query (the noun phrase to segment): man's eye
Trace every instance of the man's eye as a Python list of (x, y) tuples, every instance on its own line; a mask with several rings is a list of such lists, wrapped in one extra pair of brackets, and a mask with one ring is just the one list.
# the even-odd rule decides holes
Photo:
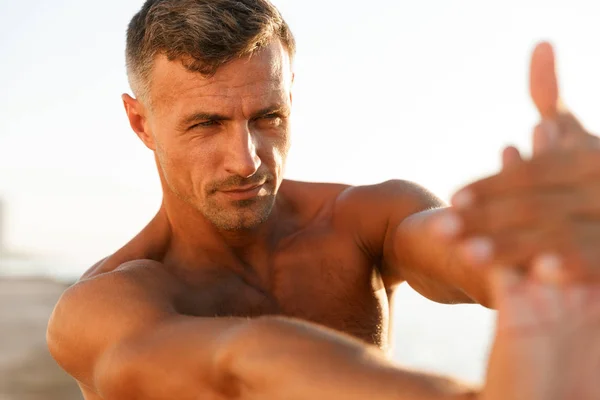
[(211, 120), (207, 121), (206, 121), (198, 123), (189, 128), (192, 129), (197, 128), (210, 127), (216, 125), (217, 125), (217, 121)]
[(280, 115), (276, 113), (271, 113), (273, 114), (267, 114), (259, 118), (258, 120), (263, 120), (267, 122), (268, 124), (273, 125), (279, 125), (281, 122), (281, 117)]
[(287, 117), (282, 114), (278, 113), (274, 113), (272, 114), (268, 114), (266, 117), (267, 119), (281, 121), (285, 120), (286, 118)]

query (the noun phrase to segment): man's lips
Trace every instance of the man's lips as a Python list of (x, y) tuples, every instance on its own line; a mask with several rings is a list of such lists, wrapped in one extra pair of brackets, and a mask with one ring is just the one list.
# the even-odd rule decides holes
[(254, 184), (237, 187), (224, 190), (220, 190), (225, 193), (238, 192), (243, 192), (250, 191), (259, 187), (263, 187), (264, 183), (260, 183), (258, 184)]
[(264, 182), (259, 184), (255, 184), (237, 187), (235, 188), (230, 188), (226, 190), (220, 190), (221, 193), (234, 200), (244, 200), (253, 198), (259, 195), (265, 184)]

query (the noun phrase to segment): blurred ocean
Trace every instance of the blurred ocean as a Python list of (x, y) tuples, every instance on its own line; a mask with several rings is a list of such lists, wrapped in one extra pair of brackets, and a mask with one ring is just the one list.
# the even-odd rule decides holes
[(61, 260), (54, 260), (46, 258), (37, 258), (33, 256), (6, 256), (0, 253), (0, 277), (46, 277), (55, 279), (62, 282), (70, 282), (79, 278), (78, 273), (73, 271), (79, 271), (80, 269)]

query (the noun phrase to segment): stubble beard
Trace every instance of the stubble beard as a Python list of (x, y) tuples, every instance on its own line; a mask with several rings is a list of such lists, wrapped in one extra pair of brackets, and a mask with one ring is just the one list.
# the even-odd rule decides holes
[(228, 207), (224, 207), (216, 202), (209, 200), (204, 208), (201, 212), (207, 220), (215, 226), (218, 230), (230, 232), (237, 232), (250, 231), (256, 229), (266, 222), (271, 214), (275, 203), (275, 195), (269, 195), (251, 199), (234, 201), (230, 202)]

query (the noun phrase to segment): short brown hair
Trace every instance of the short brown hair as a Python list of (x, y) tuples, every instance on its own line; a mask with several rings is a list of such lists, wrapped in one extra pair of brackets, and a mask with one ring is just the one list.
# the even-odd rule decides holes
[(127, 33), (127, 69), (130, 85), (136, 96), (143, 98), (147, 95), (154, 58), (161, 53), (171, 60), (180, 60), (187, 69), (209, 76), (215, 73), (218, 68), (236, 58), (248, 56), (269, 44), (273, 39), (278, 38), (287, 50), (292, 59), (295, 53), (295, 40), (288, 26), (275, 6), (267, 0), (147, 0), (140, 11), (134, 16), (129, 25)]

